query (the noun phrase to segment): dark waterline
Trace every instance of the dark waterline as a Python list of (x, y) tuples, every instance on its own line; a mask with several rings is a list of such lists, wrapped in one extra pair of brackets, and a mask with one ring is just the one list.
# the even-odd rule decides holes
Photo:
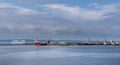
[(33, 46), (0, 46), (0, 65), (120, 65), (120, 47), (118, 46), (114, 47), (116, 46), (43, 46), (39, 47)]

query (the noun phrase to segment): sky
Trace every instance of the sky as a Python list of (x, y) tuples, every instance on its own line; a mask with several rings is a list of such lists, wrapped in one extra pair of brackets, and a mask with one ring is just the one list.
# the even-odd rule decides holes
[(18, 38), (27, 39), (34, 39), (36, 36), (40, 38), (41, 39), (82, 39), (87, 39), (89, 38), (98, 40), (107, 38), (110, 39), (120, 39), (120, 0), (0, 0), (0, 39), (14, 39)]

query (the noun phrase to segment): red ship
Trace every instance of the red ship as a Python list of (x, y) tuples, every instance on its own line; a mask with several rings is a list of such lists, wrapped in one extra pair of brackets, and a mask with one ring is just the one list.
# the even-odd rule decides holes
[(38, 36), (35, 40), (34, 45), (38, 46), (47, 45), (51, 42), (50, 41), (49, 39), (47, 42), (41, 42), (38, 40)]

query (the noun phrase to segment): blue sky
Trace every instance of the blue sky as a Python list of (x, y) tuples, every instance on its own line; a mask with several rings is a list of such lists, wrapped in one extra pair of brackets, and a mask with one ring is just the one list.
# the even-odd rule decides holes
[(0, 0), (0, 39), (8, 39), (23, 38), (32, 39), (37, 36), (41, 38), (39, 39), (47, 39), (51, 38), (52, 39), (89, 39), (87, 38), (95, 39), (97, 40), (106, 38), (111, 39), (120, 39), (120, 16), (120, 1), (118, 0), (68, 0), (70, 1), (66, 0)]

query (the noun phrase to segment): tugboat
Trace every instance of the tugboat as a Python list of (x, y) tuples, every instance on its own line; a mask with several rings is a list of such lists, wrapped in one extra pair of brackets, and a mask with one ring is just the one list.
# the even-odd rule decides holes
[(38, 37), (37, 37), (34, 42), (34, 45), (39, 46), (41, 45), (40, 41), (38, 39)]
[(49, 39), (47, 42), (40, 42), (38, 38), (38, 36), (35, 40), (34, 45), (38, 46), (47, 45), (51, 42), (50, 41)]

